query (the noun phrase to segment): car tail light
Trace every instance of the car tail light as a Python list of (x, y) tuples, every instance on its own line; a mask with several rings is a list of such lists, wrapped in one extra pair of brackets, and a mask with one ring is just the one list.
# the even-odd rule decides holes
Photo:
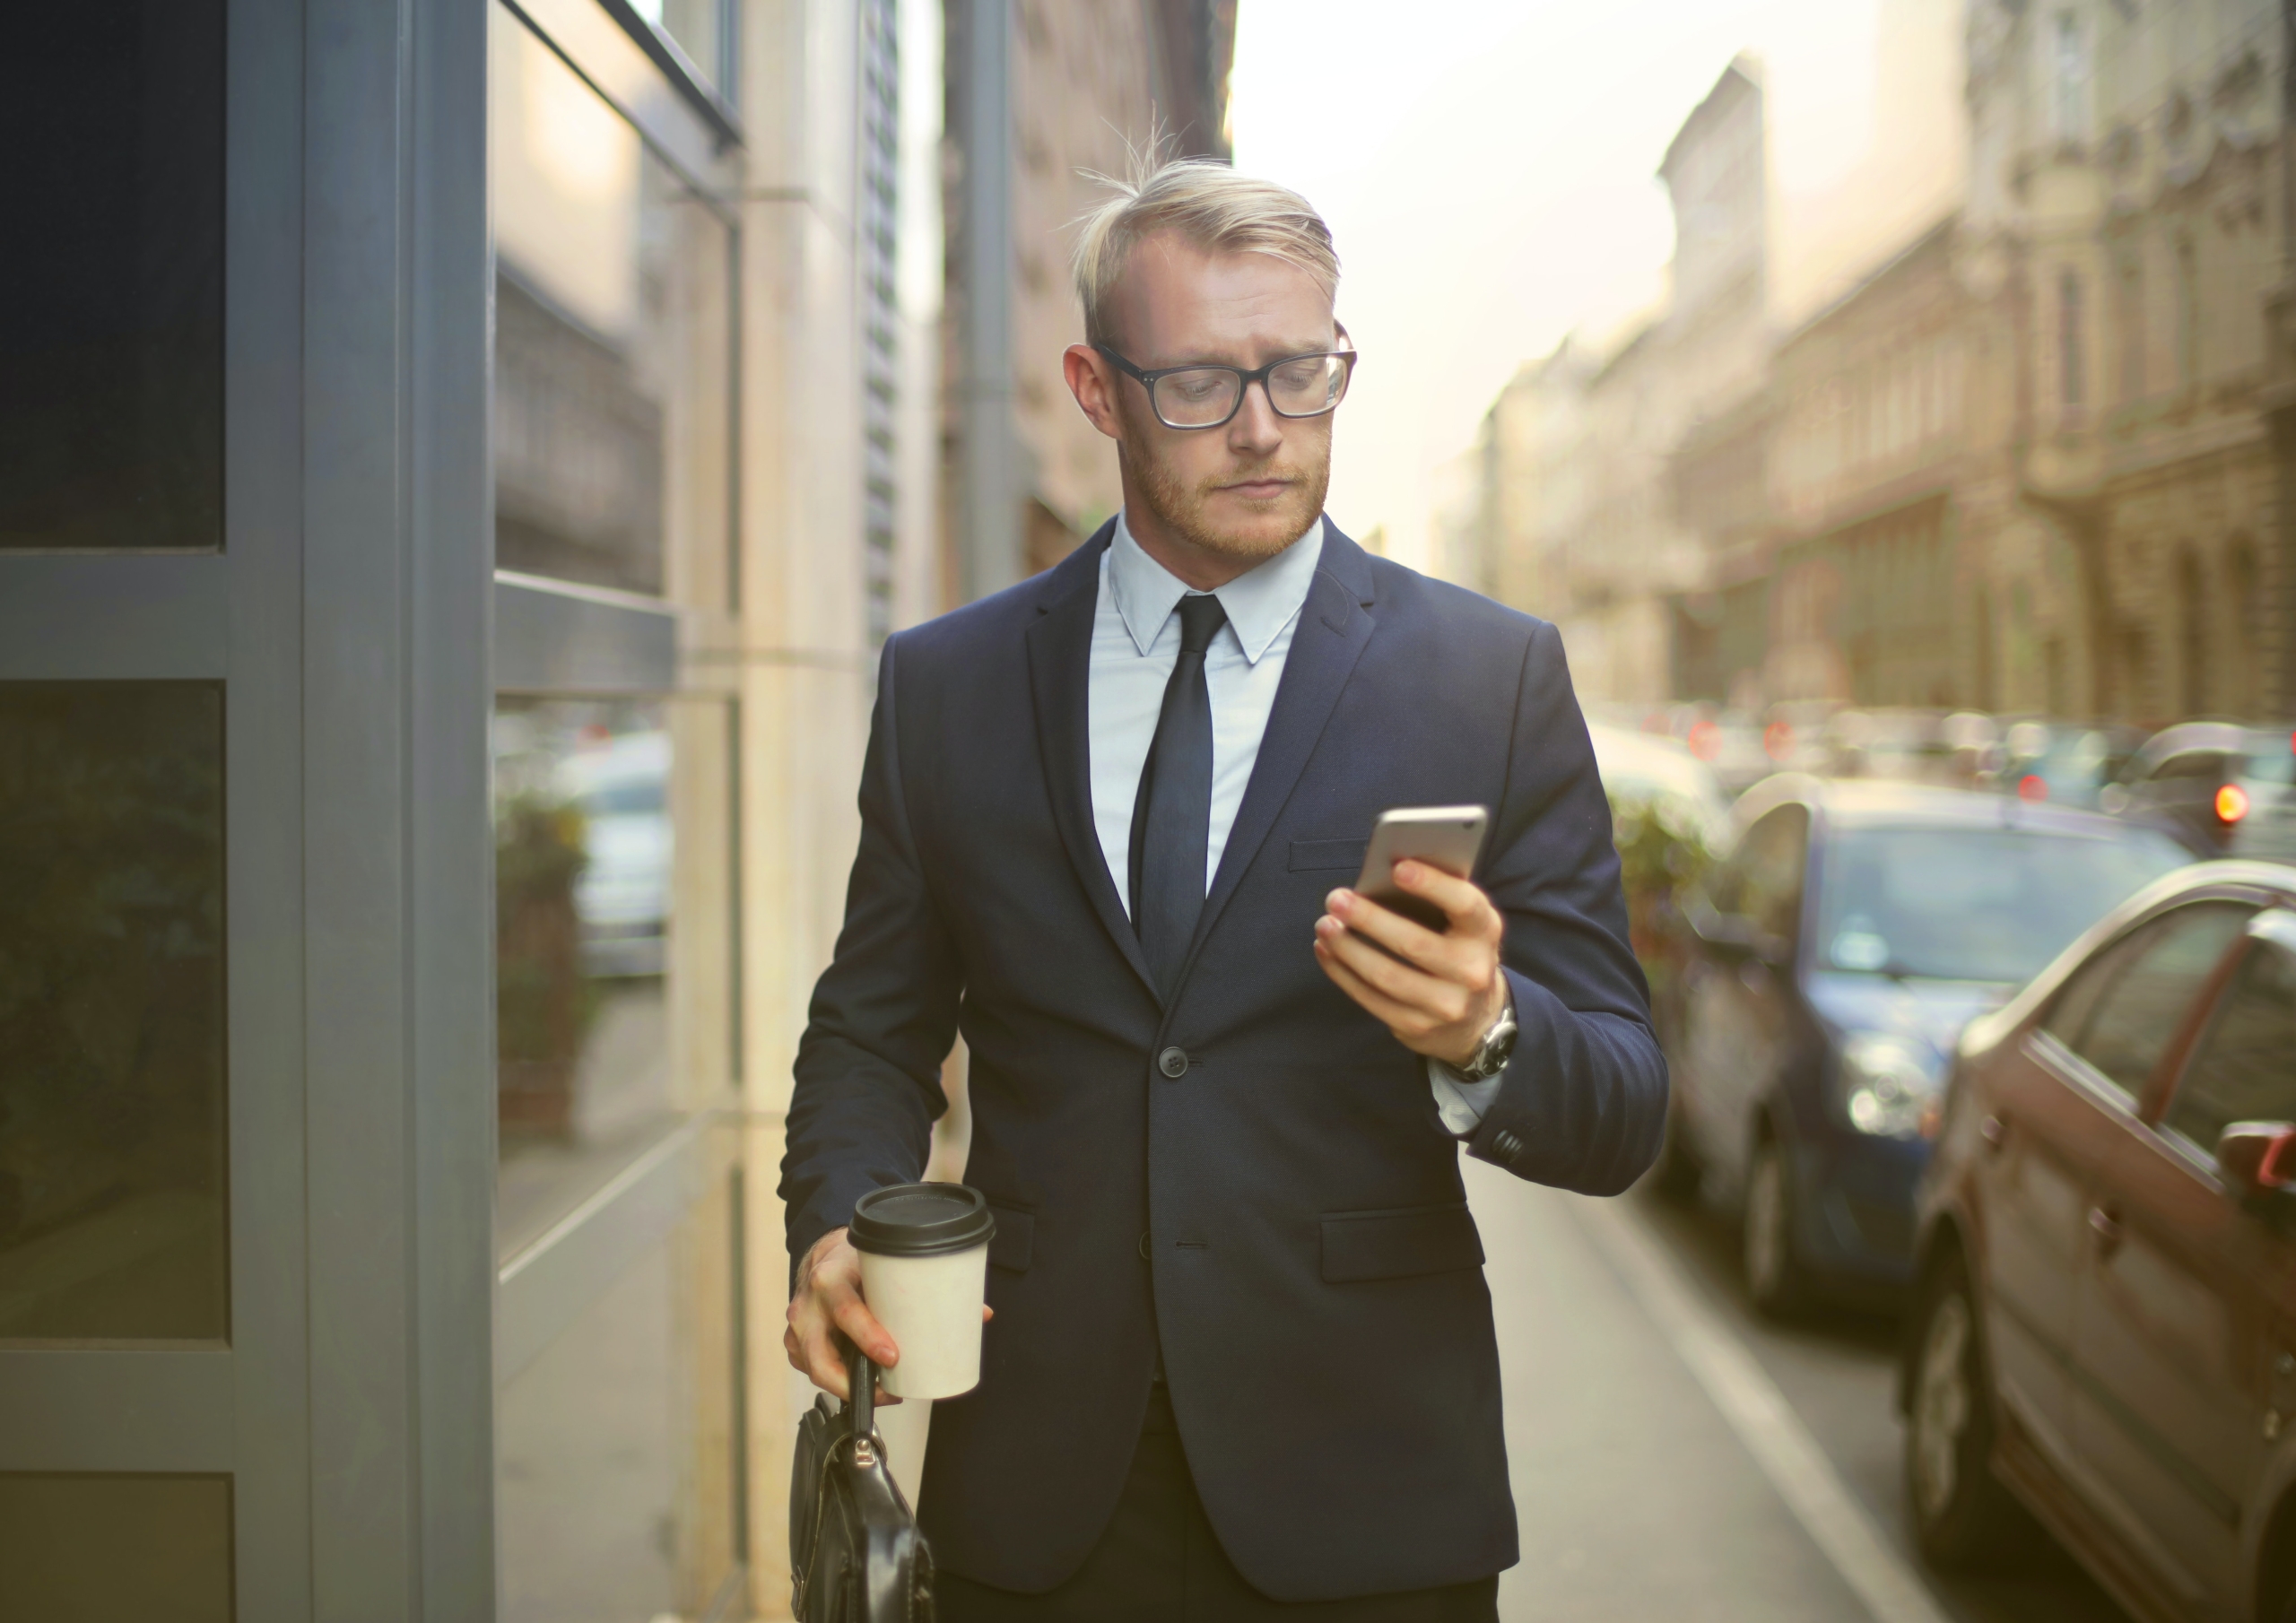
[(2246, 816), (2250, 808), (2250, 799), (2247, 792), (2236, 784), (2228, 784), (2220, 787), (2216, 793), (2213, 803), (2215, 812), (2220, 820), (2227, 825), (2238, 823)]
[(1783, 761), (1793, 748), (1794, 730), (1788, 723), (1779, 721), (1770, 724), (1764, 730), (1763, 740), (1765, 751), (1773, 760)]
[(2022, 801), (2037, 803), (2048, 800), (2048, 789), (2046, 780), (2039, 775), (2029, 774), (2021, 778), (2017, 786), (2017, 794)]
[(1690, 751), (1699, 760), (1711, 762), (1719, 751), (1720, 730), (1716, 724), (1709, 720), (1700, 720), (1689, 728), (1686, 742)]

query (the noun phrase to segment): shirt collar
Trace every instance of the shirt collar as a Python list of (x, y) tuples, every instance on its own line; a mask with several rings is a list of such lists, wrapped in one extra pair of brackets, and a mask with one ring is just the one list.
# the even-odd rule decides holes
[[(1326, 521), (1319, 516), (1309, 533), (1276, 555), (1214, 591), (1248, 661), (1256, 665), (1277, 636), (1300, 612), (1310, 587), (1325, 544)], [(1145, 656), (1179, 602), (1191, 590), (1140, 547), (1120, 511), (1109, 551), (1109, 580), (1116, 604), (1140, 655)]]

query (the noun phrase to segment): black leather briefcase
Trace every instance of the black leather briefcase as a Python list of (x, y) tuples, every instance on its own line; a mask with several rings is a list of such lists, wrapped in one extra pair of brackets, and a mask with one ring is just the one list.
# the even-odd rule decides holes
[(908, 1504), (891, 1473), (883, 1444), (874, 1425), (874, 1395), (877, 1367), (857, 1350), (848, 1365), (852, 1399), (837, 1410), (822, 1393), (799, 1424), (790, 1499), (793, 1614), (798, 1623), (933, 1623), (933, 1560)]

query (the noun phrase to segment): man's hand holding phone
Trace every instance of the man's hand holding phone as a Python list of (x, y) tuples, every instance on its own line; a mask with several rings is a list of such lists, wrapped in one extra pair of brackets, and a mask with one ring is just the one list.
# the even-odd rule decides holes
[(1335, 890), (1326, 898), (1326, 913), (1317, 921), (1314, 949), (1322, 969), (1353, 1000), (1380, 1020), (1406, 1048), (1451, 1065), (1465, 1065), (1508, 1005), (1509, 989), (1499, 963), (1503, 922), (1486, 895), (1467, 879), (1412, 857), (1393, 864), (1393, 882), (1405, 895), (1439, 908), (1448, 927), (1439, 933), (1351, 889)]

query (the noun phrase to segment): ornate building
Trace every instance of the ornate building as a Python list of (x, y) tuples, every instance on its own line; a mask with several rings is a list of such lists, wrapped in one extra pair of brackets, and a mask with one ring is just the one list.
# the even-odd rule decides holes
[(2285, 43), (2281, 8), (2263, 0), (2144, 9), (2081, 2), (2043, 5), (1984, 0), (1969, 16), (1969, 102), (1972, 133), (1967, 249), (1970, 289), (2015, 336), (2009, 482), (1979, 585), (2004, 615), (1995, 647), (2004, 703), (2152, 722), (2202, 713), (2265, 714), (2287, 702), (2285, 574), (2268, 396), (2268, 299), (2285, 264)]

